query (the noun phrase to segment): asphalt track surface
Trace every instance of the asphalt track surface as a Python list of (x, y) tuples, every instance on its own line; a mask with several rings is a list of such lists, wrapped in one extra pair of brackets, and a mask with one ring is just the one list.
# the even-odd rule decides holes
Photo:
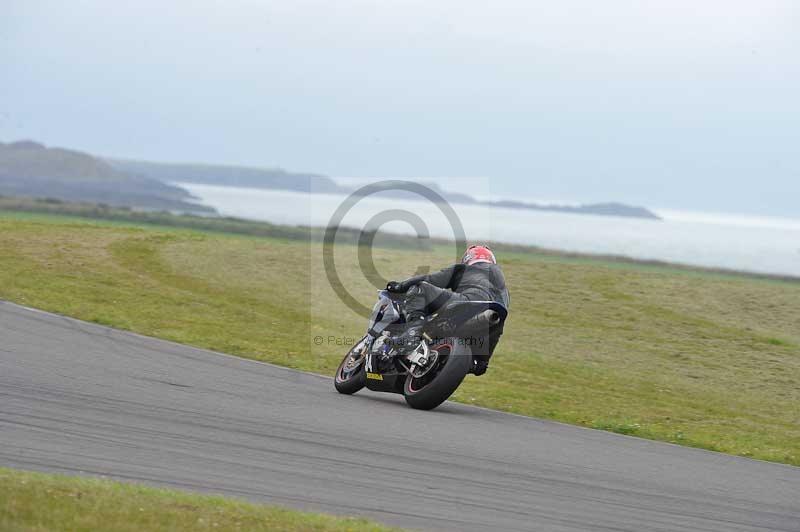
[(131, 334), (0, 302), (0, 465), (24, 469), (106, 476), (118, 479), (228, 495), (309, 510), (370, 517), (386, 523), (413, 528), (443, 530), (599, 530), (800, 531), (800, 468), (751, 460), (448, 403), (431, 412), (409, 410), (401, 397), (363, 391), (351, 397), (337, 395), (330, 379)]

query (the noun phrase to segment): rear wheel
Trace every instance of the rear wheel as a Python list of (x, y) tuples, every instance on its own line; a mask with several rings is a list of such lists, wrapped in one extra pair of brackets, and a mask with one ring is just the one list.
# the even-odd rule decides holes
[(365, 367), (367, 344), (368, 336), (364, 336), (346, 355), (337, 370), (335, 378), (335, 388), (340, 393), (348, 395), (355, 393), (363, 388), (366, 384), (366, 374)]
[(469, 348), (460, 344), (454, 337), (431, 348), (430, 363), (424, 368), (415, 368), (406, 378), (404, 390), (404, 394), (407, 404), (415, 409), (430, 410), (437, 407), (448, 398), (456, 390), (470, 370), (472, 365), (472, 355)]

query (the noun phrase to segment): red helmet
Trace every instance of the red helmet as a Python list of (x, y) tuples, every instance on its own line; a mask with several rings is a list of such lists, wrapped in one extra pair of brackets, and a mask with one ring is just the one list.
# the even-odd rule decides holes
[(471, 265), (478, 263), (489, 263), (496, 264), (497, 262), (493, 252), (488, 247), (480, 245), (473, 245), (468, 248), (462, 259), (462, 264)]

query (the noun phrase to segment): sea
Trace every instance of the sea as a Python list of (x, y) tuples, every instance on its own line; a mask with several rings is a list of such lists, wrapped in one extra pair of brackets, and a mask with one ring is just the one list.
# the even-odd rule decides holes
[(800, 219), (697, 212), (651, 208), (662, 220), (550, 212), (450, 203), (454, 212), (448, 217), (440, 205), (423, 198), (367, 196), (347, 204), (347, 196), (338, 194), (314, 194), (276, 190), (176, 183), (197, 197), (197, 202), (214, 208), (223, 215), (287, 225), (328, 226), (337, 210), (342, 216), (340, 225), (357, 228), (377, 229), (374, 223), (381, 223), (380, 230), (405, 234), (428, 234), (433, 237), (454, 238), (463, 233), (470, 242), (483, 240), (535, 246), (562, 251), (619, 256), (689, 265), (795, 277), (800, 278)]

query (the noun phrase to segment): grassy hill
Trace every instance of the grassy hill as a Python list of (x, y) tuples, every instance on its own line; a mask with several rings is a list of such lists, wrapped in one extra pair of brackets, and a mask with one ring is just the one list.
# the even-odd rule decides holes
[(8, 144), (0, 143), (0, 175), (22, 179), (49, 178), (67, 180), (77, 180), (124, 181), (128, 176), (113, 169), (110, 165), (87, 154), (72, 150), (57, 148), (48, 148), (41, 144), (31, 141), (22, 141)]
[[(800, 465), (800, 305), (800, 283), (795, 282), (565, 256), (522, 249), (505, 251), (499, 256), (507, 275), (514, 308), (488, 375), (468, 378), (454, 397), (458, 401), (585, 426), (764, 459)], [(318, 241), (230, 234), (120, 222), (102, 222), (73, 217), (0, 213), (0, 298), (154, 336), (319, 373), (331, 374), (347, 349), (340, 344), (363, 333), (365, 323), (338, 300), (326, 280)], [(420, 264), (443, 265), (452, 260), (453, 250), (441, 245), (428, 250), (401, 251), (390, 246), (374, 249), (377, 268), (385, 277), (404, 277)], [(375, 288), (361, 276), (354, 245), (342, 245), (336, 250), (339, 273), (352, 294), (365, 304), (372, 303)]]
[(212, 213), (213, 209), (190, 203), (191, 195), (184, 190), (147, 177), (125, 173), (117, 170), (104, 161), (78, 151), (46, 147), (30, 140), (6, 144), (0, 143), (0, 195), (48, 198), (76, 201), (87, 201), (140, 208)]

